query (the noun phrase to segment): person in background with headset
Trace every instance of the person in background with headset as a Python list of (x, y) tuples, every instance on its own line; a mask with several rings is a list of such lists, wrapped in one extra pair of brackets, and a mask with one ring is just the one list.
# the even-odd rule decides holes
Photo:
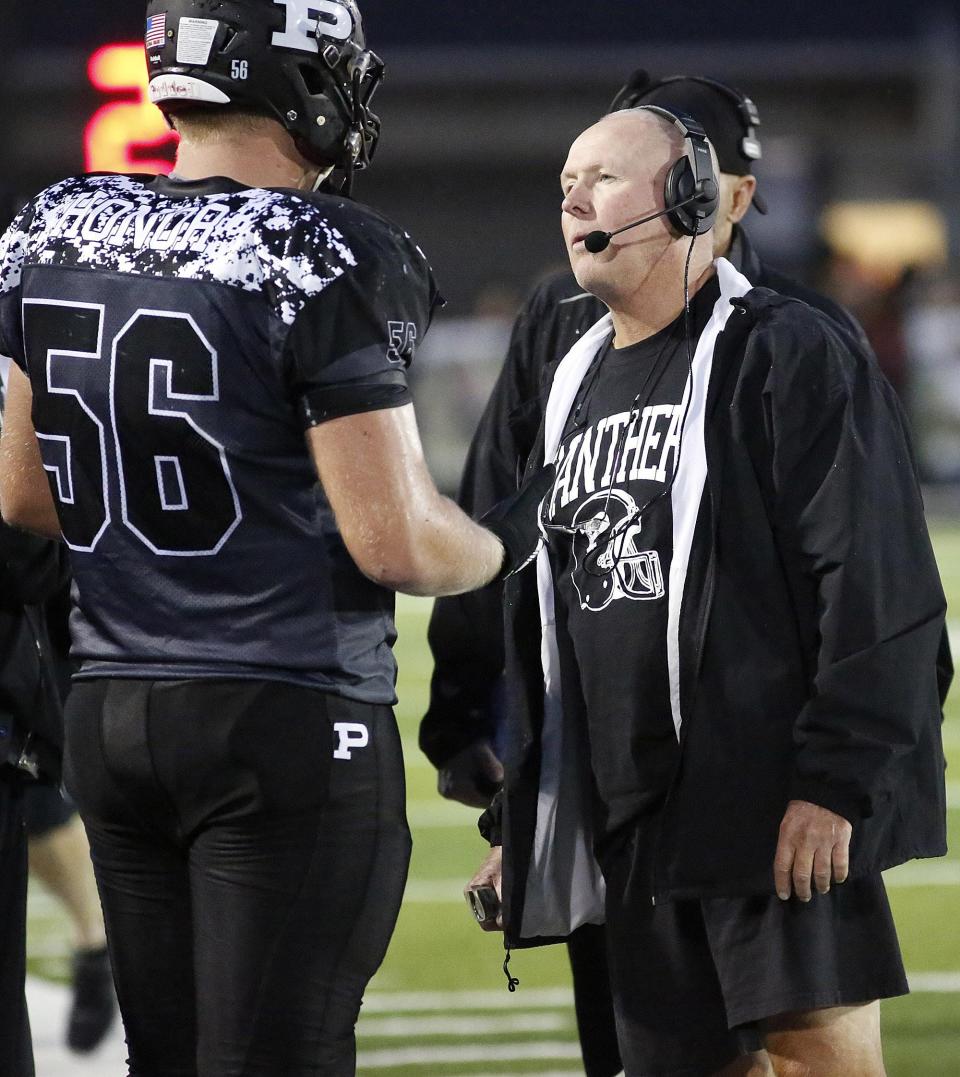
[[(420, 746), (438, 769), (438, 787), (443, 796), (472, 806), (485, 807), (502, 779), (497, 730), (502, 724), (503, 625), (500, 584), (494, 584), (478, 592), (436, 600), (428, 636), (435, 661), (429, 708), (420, 728)], [(467, 512), (484, 512), (515, 489), (517, 477), (529, 455), (541, 418), (552, 370), (580, 336), (603, 317), (607, 309), (602, 300), (583, 290), (570, 270), (549, 278), (537, 287), (518, 316), (501, 374), (472, 441), (458, 499)], [(753, 282), (801, 299), (820, 310), (866, 347), (864, 333), (850, 314), (836, 303), (770, 268), (759, 258), (742, 223), (751, 205), (763, 214), (768, 211), (751, 170), (762, 154), (759, 111), (752, 100), (733, 87), (704, 76), (675, 76), (656, 81), (638, 69), (615, 96), (610, 112), (643, 103), (658, 104), (692, 115), (701, 123), (719, 158), (719, 203), (711, 235), (714, 255), (725, 257)], [(621, 1068), (608, 983), (603, 927), (587, 924), (573, 933), (568, 943), (574, 985), (578, 1027), (587, 1077), (613, 1077)]]
[(610, 114), (575, 140), (562, 173), (562, 227), (573, 272), (610, 311), (573, 346), (555, 369), (527, 473), (555, 462), (556, 479), (542, 506), (537, 571), (506, 580), (507, 743), (504, 787), (481, 821), (494, 849), (467, 889), (485, 894), (484, 928), (505, 930), (507, 950), (561, 939), (582, 924), (606, 922), (610, 981), (622, 1064), (627, 1075), (816, 1073), (819, 1077), (882, 1076), (878, 999), (908, 991), (880, 869), (946, 850), (939, 658), (945, 608), (900, 405), (871, 355), (837, 324), (805, 303), (759, 287), (711, 248), (719, 191), (709, 144), (695, 119), (655, 104)]

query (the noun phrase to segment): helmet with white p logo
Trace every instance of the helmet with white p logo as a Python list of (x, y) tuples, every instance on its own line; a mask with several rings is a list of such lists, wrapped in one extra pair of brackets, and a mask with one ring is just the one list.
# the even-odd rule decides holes
[(197, 107), (211, 108), (232, 106), (264, 113), (279, 121), (294, 137), (302, 155), (319, 164), (331, 164), (351, 172), (369, 165), (379, 136), (380, 120), (370, 109), (372, 97), (383, 75), (383, 62), (366, 47), (360, 13), (355, 0), (149, 0), (145, 36), (150, 98), (166, 115)]

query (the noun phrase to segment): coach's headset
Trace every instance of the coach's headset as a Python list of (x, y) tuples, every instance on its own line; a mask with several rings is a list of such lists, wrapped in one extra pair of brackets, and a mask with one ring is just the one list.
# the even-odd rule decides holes
[(707, 138), (703, 127), (692, 116), (658, 105), (639, 105), (632, 107), (631, 111), (649, 111), (665, 118), (678, 130), (689, 146), (688, 151), (671, 165), (666, 175), (664, 187), (664, 208), (616, 230), (592, 232), (585, 237), (584, 246), (589, 253), (598, 254), (607, 248), (613, 236), (665, 215), (675, 235), (695, 237), (709, 231), (714, 224), (719, 203), (719, 186)]
[[(672, 163), (666, 175), (664, 187), (664, 208), (612, 232), (596, 231), (585, 236), (584, 245), (589, 254), (599, 254), (608, 247), (612, 236), (665, 215), (676, 237), (691, 237), (684, 268), (683, 290), (685, 347), (690, 385), (693, 381), (692, 332), (689, 287), (689, 267), (697, 236), (709, 231), (715, 222), (719, 201), (719, 186), (704, 128), (688, 114), (657, 105), (637, 105), (631, 109), (654, 112), (670, 121), (689, 144), (688, 152)], [(622, 534), (627, 523), (641, 520), (645, 511), (672, 491), (679, 466), (686, 421), (693, 393), (687, 392), (674, 466), (668, 483), (617, 527)], [(616, 537), (611, 530), (609, 541), (596, 541), (592, 560), (584, 559), (584, 571), (591, 575), (604, 576), (620, 564), (625, 546), (624, 542), (614, 543), (608, 562), (600, 568), (600, 557)], [(609, 519), (608, 508), (627, 435), (636, 414), (639, 418), (646, 381), (631, 405), (628, 419), (618, 438), (603, 515)], [(592, 393), (605, 350), (593, 369), (586, 395)]]

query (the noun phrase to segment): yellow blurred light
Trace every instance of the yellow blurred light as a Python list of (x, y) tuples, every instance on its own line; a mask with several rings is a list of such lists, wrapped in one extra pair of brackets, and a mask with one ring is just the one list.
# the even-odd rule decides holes
[(855, 261), (866, 269), (882, 274), (897, 275), (909, 267), (937, 266), (945, 263), (948, 255), (948, 240), (946, 223), (940, 211), (930, 203), (917, 200), (896, 201), (851, 201), (834, 203), (825, 209), (821, 218), (821, 232), (832, 250)]
[(162, 114), (149, 100), (146, 62), (143, 44), (110, 44), (99, 49), (89, 58), (88, 77), (95, 88), (109, 94), (123, 94), (125, 98), (105, 104), (93, 115), (84, 132), (85, 165), (86, 171), (168, 173), (172, 162), (161, 157), (149, 159), (148, 154), (168, 147), (173, 137)]

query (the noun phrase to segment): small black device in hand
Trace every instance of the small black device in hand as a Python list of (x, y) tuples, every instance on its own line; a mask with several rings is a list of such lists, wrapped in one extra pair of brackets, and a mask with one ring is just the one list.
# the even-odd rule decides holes
[(490, 886), (479, 886), (466, 890), (466, 899), (478, 923), (483, 923), (495, 921), (500, 912), (500, 900), (494, 887)]

